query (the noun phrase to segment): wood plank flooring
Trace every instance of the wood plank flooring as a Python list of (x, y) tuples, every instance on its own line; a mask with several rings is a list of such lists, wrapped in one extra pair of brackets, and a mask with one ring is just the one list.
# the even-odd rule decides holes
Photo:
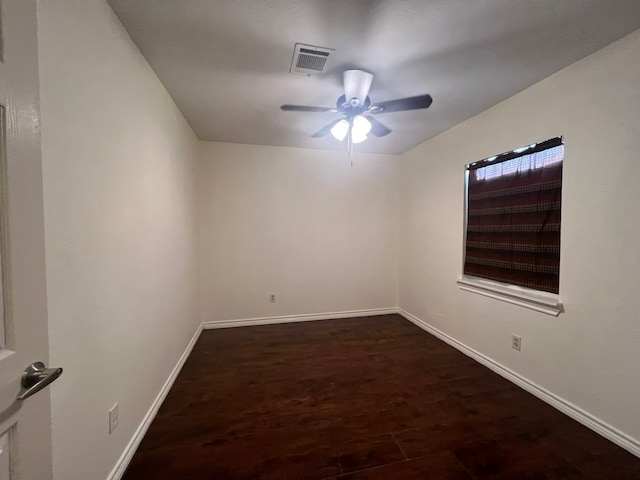
[(229, 479), (330, 479), (334, 480), (399, 479), (469, 480), (474, 479), (640, 479), (640, 460), (395, 314), (375, 317), (204, 331), (125, 473), (124, 480)]

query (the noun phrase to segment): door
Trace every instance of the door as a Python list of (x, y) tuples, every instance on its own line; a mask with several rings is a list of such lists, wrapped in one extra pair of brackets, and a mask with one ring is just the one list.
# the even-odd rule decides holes
[(43, 201), (39, 125), (37, 34), (36, 0), (0, 0), (0, 139), (1, 145), (0, 188), (0, 259), (1, 263), (0, 356), (0, 480), (46, 480), (52, 478), (51, 440), (49, 387), (22, 401), (16, 399), (21, 390), (22, 375), (28, 365), (35, 361), (48, 361), (48, 341), (44, 246)]

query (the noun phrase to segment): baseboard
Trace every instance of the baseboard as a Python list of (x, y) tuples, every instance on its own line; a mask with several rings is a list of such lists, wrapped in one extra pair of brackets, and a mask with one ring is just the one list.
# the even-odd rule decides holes
[(179, 373), (191, 352), (202, 331), (202, 325), (199, 325), (197, 329), (182, 355), (157, 396), (140, 424), (111, 472), (106, 480), (120, 480), (124, 474), (133, 456), (166, 397), (174, 383)]
[(426, 322), (398, 307), (395, 311), (419, 327), (452, 346), (495, 372), (515, 384), (582, 424), (633, 454), (640, 457), (640, 442), (587, 412), (502, 365), (494, 360), (471, 348), (437, 329)]
[(369, 316), (392, 314), (398, 313), (397, 307), (391, 308), (369, 309), (314, 314), (294, 315), (241, 319), (203, 322), (203, 329), (211, 329), (266, 325), (282, 323), (304, 322), (309, 321), (323, 320)]

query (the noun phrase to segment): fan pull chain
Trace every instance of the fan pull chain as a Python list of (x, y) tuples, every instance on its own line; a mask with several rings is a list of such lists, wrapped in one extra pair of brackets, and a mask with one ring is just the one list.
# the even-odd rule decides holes
[(351, 124), (348, 131), (347, 142), (347, 151), (348, 157), (350, 161), (350, 166), (353, 167), (353, 151), (352, 130), (352, 126)]

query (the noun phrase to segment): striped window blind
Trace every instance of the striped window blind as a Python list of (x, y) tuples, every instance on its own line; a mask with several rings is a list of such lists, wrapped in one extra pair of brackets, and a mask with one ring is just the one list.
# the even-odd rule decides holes
[(464, 274), (546, 292), (559, 293), (560, 242), (563, 145), (562, 137), (553, 139), (509, 152), (467, 166), (467, 213)]

